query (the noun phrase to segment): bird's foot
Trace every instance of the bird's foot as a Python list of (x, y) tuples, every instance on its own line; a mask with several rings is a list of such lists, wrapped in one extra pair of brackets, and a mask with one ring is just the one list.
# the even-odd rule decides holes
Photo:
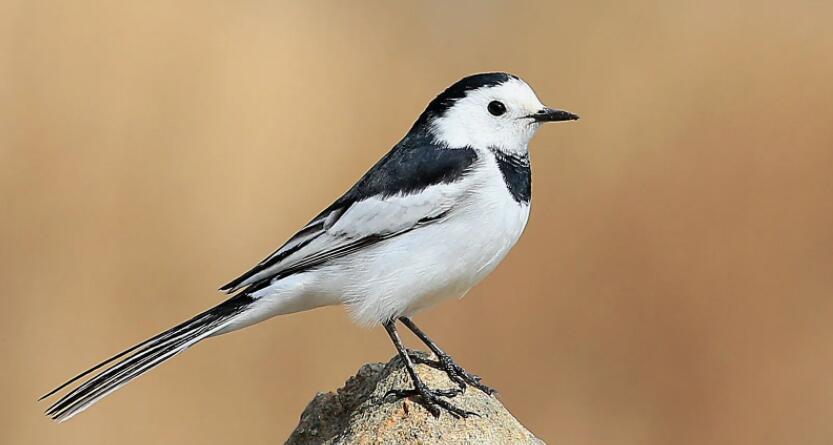
[(416, 381), (414, 389), (403, 390), (399, 389), (392, 389), (385, 394), (384, 399), (395, 401), (404, 398), (415, 397), (421, 405), (425, 407), (434, 417), (439, 417), (442, 409), (446, 411), (454, 418), (467, 418), (470, 416), (480, 416), (476, 413), (457, 407), (444, 398), (452, 398), (463, 393), (463, 389), (455, 388), (446, 390), (430, 389), (422, 381)]
[(453, 382), (457, 384), (461, 390), (465, 390), (468, 385), (472, 386), (491, 396), (498, 391), (482, 383), (482, 378), (467, 371), (455, 362), (452, 357), (447, 354), (442, 354), (438, 355), (438, 360), (433, 360), (426, 358), (422, 355), (412, 353), (408, 354), (413, 362), (427, 365), (436, 369), (443, 370)]

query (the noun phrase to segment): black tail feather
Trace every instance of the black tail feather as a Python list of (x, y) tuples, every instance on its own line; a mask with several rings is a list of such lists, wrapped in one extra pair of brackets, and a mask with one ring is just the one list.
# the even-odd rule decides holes
[[(115, 355), (97, 364), (93, 367), (77, 375), (39, 398), (38, 401), (41, 401), (53, 395), (71, 384), (110, 363), (138, 349), (143, 350), (157, 343), (166, 335), (172, 331), (169, 330), (149, 339)], [(186, 322), (173, 328), (173, 330), (180, 328), (188, 322)]]
[(68, 393), (47, 409), (46, 414), (56, 421), (64, 421), (87, 408), (100, 399), (132, 380), (203, 339), (215, 333), (253, 301), (249, 296), (238, 295), (211, 309), (196, 316), (191, 319), (122, 352), (98, 364), (92, 368), (80, 374), (43, 396), (39, 400), (46, 398), (95, 371), (117, 360), (122, 359), (91, 378)]

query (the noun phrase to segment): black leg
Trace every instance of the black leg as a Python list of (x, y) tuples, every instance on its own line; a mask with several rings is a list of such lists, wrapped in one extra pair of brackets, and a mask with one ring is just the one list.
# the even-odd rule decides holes
[[(481, 378), (468, 372), (456, 363), (451, 356), (444, 351), (425, 334), (413, 321), (406, 317), (401, 317), (399, 320), (427, 345), (437, 357), (439, 361), (439, 368), (445, 371), (451, 380), (458, 384), (461, 389), (465, 389), (467, 385), (471, 385), (489, 395), (493, 395), (496, 391), (481, 382)], [(415, 356), (414, 360), (421, 363), (426, 362), (422, 358)]]
[(444, 400), (443, 397), (453, 397), (462, 393), (461, 389), (443, 390), (430, 390), (421, 380), (418, 376), (415, 369), (411, 358), (404, 347), (395, 326), (395, 321), (392, 320), (384, 324), (386, 330), (398, 352), (414, 385), (414, 389), (408, 390), (390, 390), (385, 396), (386, 400), (390, 395), (398, 399), (406, 397), (418, 397), (421, 404), (435, 417), (439, 417), (441, 408), (444, 409), (455, 418), (463, 418), (477, 414), (472, 412), (461, 409)]

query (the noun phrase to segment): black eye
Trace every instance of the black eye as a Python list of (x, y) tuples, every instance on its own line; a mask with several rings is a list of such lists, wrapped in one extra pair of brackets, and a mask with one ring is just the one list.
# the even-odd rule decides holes
[(506, 112), (506, 107), (502, 102), (498, 101), (493, 101), (488, 104), (487, 108), (490, 113), (495, 116), (500, 116)]

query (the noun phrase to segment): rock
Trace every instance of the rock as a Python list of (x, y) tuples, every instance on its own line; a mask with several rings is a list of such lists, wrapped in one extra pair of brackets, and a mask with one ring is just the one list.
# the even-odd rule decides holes
[[(520, 424), (497, 399), (471, 387), (462, 394), (450, 399), (457, 406), (480, 415), (458, 420), (444, 411), (436, 419), (423, 407), (411, 399), (403, 399), (393, 402), (382, 400), (389, 389), (407, 389), (413, 387), (398, 355), (387, 363), (366, 364), (336, 392), (318, 393), (302, 413), (299, 424), (286, 443), (290, 445), (327, 444), (544, 444)], [(447, 389), (455, 387), (444, 372), (425, 365), (417, 365), (417, 372), (426, 384), (432, 389)]]

